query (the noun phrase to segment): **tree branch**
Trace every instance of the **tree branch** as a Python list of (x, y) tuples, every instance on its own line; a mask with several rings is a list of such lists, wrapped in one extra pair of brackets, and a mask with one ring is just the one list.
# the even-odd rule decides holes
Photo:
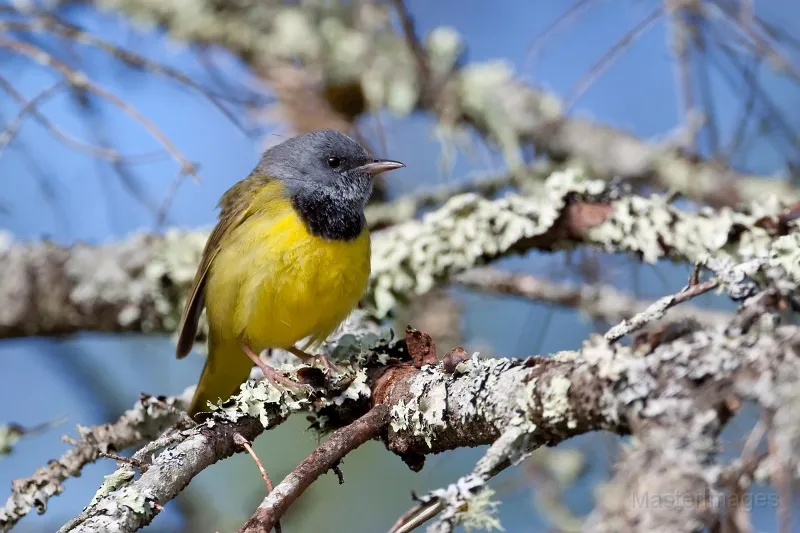
[[(786, 326), (774, 330), (698, 329), (684, 328), (649, 345), (648, 351), (614, 344), (595, 336), (580, 353), (561, 353), (550, 358), (533, 357), (526, 360), (472, 358), (449, 370), (443, 363), (416, 368), (407, 362), (404, 343), (362, 345), (368, 337), (350, 336), (350, 356), (356, 376), (344, 392), (318, 391), (327, 400), (310, 406), (336, 427), (363, 413), (364, 399), (390, 407), (390, 424), (385, 437), (386, 446), (416, 469), (425, 455), (459, 447), (505, 442), (502, 457), (494, 457), (458, 496), (463, 504), (480, 495), (489, 476), (484, 474), (540, 445), (551, 445), (584, 432), (603, 429), (623, 435), (631, 431), (641, 438), (630, 458), (619, 470), (617, 483), (651, 495), (698, 488), (717, 495), (708, 455), (713, 452), (716, 435), (736, 407), (730, 396), (750, 399), (765, 407), (780, 405), (800, 375), (800, 327)], [(310, 405), (285, 391), (276, 395), (268, 382), (248, 382), (226, 407), (217, 410), (207, 422), (184, 433), (177, 447), (159, 454), (141, 477), (108, 494), (87, 508), (87, 519), (75, 529), (88, 532), (113, 526), (131, 532), (150, 522), (157, 511), (205, 467), (237, 450), (232, 437), (237, 431), (249, 439), (282, 421), (291, 410)], [(609, 525), (624, 520), (628, 527), (607, 530), (646, 531), (635, 524), (652, 524), (647, 507), (631, 509), (628, 501), (602, 501), (598, 512)], [(689, 531), (706, 520), (706, 512), (700, 507), (683, 510), (668, 519), (673, 531)], [(749, 298), (741, 313), (749, 307), (776, 299)], [(455, 511), (443, 523), (457, 524), (466, 517)], [(694, 442), (675, 448), (663, 446), (663, 442)], [(675, 475), (662, 475), (667, 465)]]
[[(450, 38), (444, 47), (411, 45), (391, 29), (389, 16), (375, 16), (378, 11), (390, 9), (386, 6), (352, 4), (347, 15), (337, 17), (355, 39), (368, 43), (354, 58), (348, 45), (331, 38), (319, 28), (330, 15), (324, 10), (298, 12), (290, 6), (249, 2), (210, 4), (196, 0), (188, 1), (167, 0), (157, 3), (141, 0), (106, 0), (102, 5), (157, 24), (179, 39), (222, 46), (259, 72), (268, 72), (275, 63), (300, 58), (314, 81), (320, 98), (328, 99), (328, 106), (348, 121), (367, 111), (387, 106), (399, 114), (419, 110), (436, 114), (444, 125), (470, 125), (495, 140), (511, 159), (523, 143), (533, 143), (538, 151), (556, 161), (583, 162), (598, 178), (612, 178), (651, 183), (715, 205), (733, 205), (742, 200), (770, 195), (798, 199), (798, 194), (788, 181), (760, 176), (748, 176), (717, 163), (701, 161), (685, 156), (674, 147), (645, 142), (622, 130), (563, 113), (558, 98), (515, 77), (508, 64), (492, 62), (465, 64), (449, 75), (444, 86), (423, 77), (436, 75), (419, 68), (419, 63), (430, 64), (432, 58), (454, 53)], [(275, 22), (286, 16), (302, 26), (306, 38), (300, 43), (288, 37)], [(340, 57), (353, 58), (345, 63), (336, 60)]]
[[(531, 250), (559, 250), (581, 245), (595, 246), (609, 252), (633, 253), (652, 263), (662, 258), (696, 264), (710, 254), (725, 256), (735, 263), (766, 256), (770, 265), (786, 269), (789, 279), (800, 280), (800, 264), (794, 258), (800, 243), (796, 225), (781, 223), (780, 205), (755, 203), (749, 212), (736, 212), (726, 208), (714, 211), (688, 212), (672, 206), (660, 197), (621, 196), (602, 181), (588, 179), (576, 170), (554, 172), (539, 193), (529, 197), (511, 195), (491, 201), (470, 193), (451, 198), (444, 206), (424, 217), (382, 230), (373, 234), (372, 275), (364, 303), (378, 318), (387, 315), (399, 302), (448, 282), (453, 275), (501, 257)], [(184, 299), (207, 237), (207, 232), (171, 229), (163, 235), (136, 234), (123, 241), (99, 247), (80, 245), (65, 249), (52, 244), (12, 244), (0, 252), (0, 300), (9, 303), (0, 309), (0, 338), (73, 333), (79, 331), (175, 331)]]
[[(518, 297), (537, 302), (547, 303), (575, 309), (591, 319), (611, 324), (625, 320), (645, 311), (651, 306), (651, 302), (638, 300), (631, 295), (620, 291), (609, 285), (595, 284), (584, 285), (562, 284), (545, 278), (523, 273), (506, 272), (492, 267), (479, 267), (458, 275), (454, 278), (454, 282), (470, 289), (486, 293)], [(671, 320), (676, 321), (692, 318), (705, 326), (716, 326), (727, 322), (732, 317), (730, 313), (718, 312), (688, 305), (680, 305), (671, 309), (669, 316)]]
[(325, 443), (320, 446), (299, 465), (267, 496), (247, 522), (240, 528), (240, 533), (251, 533), (268, 532), (272, 530), (286, 511), (318, 477), (333, 467), (346, 455), (375, 436), (384, 429), (388, 421), (388, 408), (383, 405), (376, 405), (360, 418), (349, 425), (335, 431)]
[(95, 461), (109, 450), (119, 451), (151, 441), (160, 435), (165, 429), (180, 419), (176, 406), (184, 410), (192, 392), (191, 388), (179, 397), (162, 400), (151, 398), (141, 400), (131, 409), (125, 412), (116, 422), (90, 428), (78, 426), (79, 439), (64, 438), (72, 447), (58, 459), (49, 462), (47, 466), (40, 468), (29, 478), (15, 480), (12, 484), (12, 492), (5, 504), (0, 510), (0, 531), (8, 531), (20, 519), (34, 509), (40, 514), (45, 513), (49, 498), (64, 491), (63, 482), (70, 477), (79, 476), (84, 466)]

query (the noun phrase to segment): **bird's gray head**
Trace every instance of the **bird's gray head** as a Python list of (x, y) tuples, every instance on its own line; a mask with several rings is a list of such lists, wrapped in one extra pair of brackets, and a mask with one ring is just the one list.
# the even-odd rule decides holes
[(372, 192), (374, 177), (383, 172), (403, 167), (402, 163), (389, 160), (375, 159), (357, 142), (345, 134), (332, 130), (319, 130), (289, 139), (267, 150), (263, 155), (257, 169), (258, 173), (280, 180), (284, 185), (293, 204), (313, 233), (323, 238), (347, 240), (357, 238), (364, 226), (364, 208)]

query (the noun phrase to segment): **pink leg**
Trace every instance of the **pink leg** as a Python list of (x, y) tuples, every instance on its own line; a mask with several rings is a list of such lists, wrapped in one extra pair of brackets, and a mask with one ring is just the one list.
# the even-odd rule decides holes
[(293, 346), (286, 350), (306, 362), (308, 362), (315, 359), (319, 361), (332, 373), (341, 373), (342, 369), (325, 356), (321, 354), (317, 355), (311, 355)]
[(276, 370), (262, 361), (248, 345), (242, 343), (242, 349), (247, 356), (260, 368), (265, 378), (270, 380), (273, 384), (280, 383), (286, 387), (295, 390), (299, 389), (298, 384), (287, 378), (281, 374)]

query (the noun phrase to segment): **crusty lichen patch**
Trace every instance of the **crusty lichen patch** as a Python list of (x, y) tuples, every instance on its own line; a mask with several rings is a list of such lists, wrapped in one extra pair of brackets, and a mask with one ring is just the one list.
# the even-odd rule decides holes
[(235, 421), (244, 416), (251, 416), (259, 419), (264, 427), (268, 428), (283, 420), (293, 413), (301, 410), (309, 405), (308, 390), (299, 386), (296, 391), (291, 391), (273, 384), (268, 380), (264, 379), (259, 381), (249, 380), (241, 385), (239, 393), (223, 404), (221, 401), (211, 407), (212, 411), (221, 412), (227, 418)]
[(367, 300), (378, 317), (385, 316), (398, 301), (411, 295), (424, 293), (451, 275), (508, 252), (510, 248), (522, 240), (542, 234), (553, 226), (560, 214), (568, 193), (590, 195), (604, 191), (604, 183), (589, 179), (579, 170), (570, 168), (553, 173), (540, 194), (534, 197), (509, 196), (492, 201), (471, 193), (453, 197), (439, 209), (416, 221), (411, 221), (375, 234), (373, 241), (372, 276)]
[(573, 429), (577, 427), (577, 421), (574, 416), (570, 403), (568, 395), (572, 383), (565, 376), (555, 376), (541, 392), (542, 396), (542, 416), (544, 420), (554, 423), (558, 423), (564, 421), (569, 429)]
[[(202, 251), (208, 237), (208, 231), (186, 231), (170, 228), (165, 233), (160, 242), (155, 247), (143, 276), (153, 290), (152, 297), (167, 331), (173, 331), (177, 329), (189, 290), (202, 256)], [(203, 316), (199, 328), (201, 336), (205, 336), (207, 327)]]

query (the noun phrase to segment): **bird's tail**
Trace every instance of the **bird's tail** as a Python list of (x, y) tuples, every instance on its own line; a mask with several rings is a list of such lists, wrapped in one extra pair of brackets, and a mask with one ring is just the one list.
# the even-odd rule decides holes
[(225, 400), (238, 391), (238, 387), (248, 378), (253, 364), (236, 341), (228, 341), (216, 343), (212, 341), (209, 345), (209, 352), (196, 389), (188, 410), (189, 415), (193, 417), (198, 413), (208, 410), (208, 402), (215, 403), (220, 399)]

